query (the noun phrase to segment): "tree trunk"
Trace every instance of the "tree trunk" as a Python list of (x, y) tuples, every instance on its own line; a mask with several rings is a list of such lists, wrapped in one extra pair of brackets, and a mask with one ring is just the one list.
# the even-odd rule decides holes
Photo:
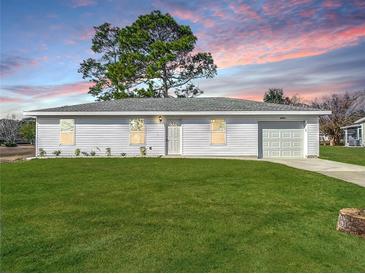
[(336, 139), (332, 138), (330, 140), (330, 146), (335, 146), (336, 145), (335, 140)]
[(167, 75), (166, 68), (164, 65), (163, 70), (163, 79), (162, 77), (163, 83), (163, 97), (167, 98), (168, 96), (168, 79)]
[(363, 209), (349, 208), (344, 208), (346, 209), (341, 209), (339, 214), (337, 226), (337, 230), (365, 237), (365, 210)]

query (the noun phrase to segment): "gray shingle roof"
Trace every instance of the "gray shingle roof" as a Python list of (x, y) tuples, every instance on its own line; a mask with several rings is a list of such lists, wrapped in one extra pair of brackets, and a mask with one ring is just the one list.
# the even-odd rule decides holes
[(90, 103), (66, 106), (36, 110), (31, 110), (34, 112), (82, 112), (127, 111), (125, 112), (134, 111), (202, 111), (308, 111), (319, 110), (311, 108), (260, 102), (247, 100), (219, 97), (206, 97), (204, 98), (131, 98), (116, 100)]

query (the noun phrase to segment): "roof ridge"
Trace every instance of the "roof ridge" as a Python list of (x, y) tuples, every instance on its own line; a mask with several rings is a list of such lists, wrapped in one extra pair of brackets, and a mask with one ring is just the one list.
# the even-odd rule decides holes
[(30, 110), (29, 112), (43, 111), (44, 112), (67, 112), (71, 111), (92, 112), (104, 111), (105, 112), (120, 111), (124, 112), (133, 111), (193, 111), (197, 112), (202, 111), (282, 111), (303, 111), (318, 110), (305, 106), (295, 106), (255, 101), (246, 99), (226, 97), (211, 97), (189, 98), (150, 98), (127, 98), (104, 101), (91, 102), (72, 105), (66, 105), (59, 107), (48, 108), (36, 110)]

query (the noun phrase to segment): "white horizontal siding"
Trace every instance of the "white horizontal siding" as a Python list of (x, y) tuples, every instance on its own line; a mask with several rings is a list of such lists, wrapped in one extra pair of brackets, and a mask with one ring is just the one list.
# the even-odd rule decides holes
[(183, 140), (182, 151), (183, 155), (196, 155), (219, 156), (257, 156), (258, 140), (258, 132), (257, 121), (241, 118), (226, 118), (226, 145), (211, 145), (210, 118), (193, 118), (183, 119), (182, 124)]
[[(139, 147), (142, 145), (129, 145), (129, 119), (135, 117), (108, 117), (104, 116), (96, 117), (86, 116), (84, 117), (61, 117), (63, 118), (75, 118), (75, 136), (76, 144), (72, 146), (61, 146), (59, 143), (60, 130), (59, 125), (59, 118), (51, 117), (37, 117), (37, 153), (41, 147), (50, 155), (56, 150), (61, 150), (61, 156), (73, 156), (76, 148), (89, 153), (93, 150), (99, 155), (105, 155), (105, 149), (110, 146), (112, 155), (119, 156), (124, 152), (129, 156), (139, 155)], [(259, 134), (258, 123), (264, 121), (271, 123), (275, 121), (283, 121), (278, 117), (246, 117), (248, 116), (237, 117), (229, 116), (225, 117), (226, 121), (226, 145), (211, 145), (210, 120), (219, 117), (205, 117), (191, 116), (189, 117), (173, 117), (181, 120), (182, 128), (182, 154), (187, 156), (191, 155), (200, 156), (257, 156), (259, 145)], [(166, 155), (166, 138), (165, 123), (160, 123), (156, 117), (140, 117), (145, 119), (145, 136), (147, 151), (147, 155)], [(310, 156), (319, 156), (319, 130), (318, 117), (313, 116), (309, 116), (303, 119), (305, 117), (286, 117), (288, 121), (298, 121), (300, 118), (306, 121), (306, 132), (304, 144), (306, 154)]]
[[(51, 155), (54, 150), (61, 150), (61, 155), (66, 156), (73, 156), (76, 148), (84, 152), (96, 151), (96, 155), (106, 155), (106, 148), (111, 148), (112, 155), (120, 156), (122, 152), (130, 156), (133, 155), (139, 155), (139, 149), (141, 145), (129, 145), (129, 118), (111, 117), (75, 117), (75, 145), (69, 146), (64, 146), (59, 144), (60, 127), (58, 118), (42, 117), (38, 117), (37, 138), (37, 145), (38, 149), (43, 148), (47, 153), (47, 155)], [(162, 155), (165, 153), (164, 136), (164, 125), (151, 118), (145, 118), (145, 127), (146, 141), (145, 145), (148, 149), (146, 154), (150, 155)]]
[(319, 123), (318, 118), (308, 119), (307, 122), (306, 128), (307, 134), (307, 156), (319, 156)]

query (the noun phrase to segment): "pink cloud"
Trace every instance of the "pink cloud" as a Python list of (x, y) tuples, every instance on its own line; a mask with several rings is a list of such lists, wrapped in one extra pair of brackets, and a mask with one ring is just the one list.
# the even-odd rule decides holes
[(82, 32), (80, 35), (79, 39), (82, 40), (90, 40), (95, 34), (95, 30), (92, 28), (91, 28), (87, 30)]
[(202, 11), (189, 9), (182, 5), (168, 1), (161, 0), (157, 0), (152, 4), (158, 8), (164, 7), (162, 8), (166, 9), (168, 9), (170, 14), (181, 19), (189, 21), (193, 23), (203, 24), (202, 25), (208, 28), (210, 28), (214, 27), (215, 23), (214, 21), (201, 13), (201, 12)]
[(22, 99), (18, 98), (13, 98), (0, 96), (0, 104), (11, 103), (18, 103), (23, 101)]
[(34, 98), (43, 98), (41, 99), (49, 98), (66, 96), (83, 94), (87, 94), (90, 86), (92, 85), (92, 83), (86, 82), (76, 82), (78, 83), (73, 83), (69, 84), (59, 85), (45, 88), (42, 93), (35, 95)]
[(93, 28), (89, 28), (89, 29), (78, 31), (76, 32), (68, 38), (64, 40), (64, 43), (67, 45), (74, 45), (80, 42), (85, 41), (91, 41), (91, 40), (95, 34), (95, 30)]
[(194, 23), (200, 23), (206, 27), (210, 28), (214, 26), (214, 21), (212, 20), (199, 15), (198, 13), (188, 10), (180, 8), (181, 9), (176, 9), (172, 11), (171, 12), (172, 15), (177, 17), (181, 19), (190, 21)]
[(48, 61), (48, 57), (47, 56), (43, 56), (38, 58), (32, 59), (24, 57), (18, 56), (8, 56), (6, 57), (1, 59), (0, 68), (0, 77), (3, 78), (10, 76), (16, 73), (21, 70), (30, 66), (36, 66), (43, 62)]
[(248, 4), (242, 3), (237, 3), (231, 2), (229, 5), (229, 6), (233, 11), (233, 12), (237, 14), (241, 14), (251, 19), (259, 20), (260, 18), (260, 17), (257, 12), (252, 9)]
[(302, 11), (301, 10), (300, 15), (303, 17), (311, 17), (316, 14), (317, 10), (315, 9), (306, 9)]
[(323, 3), (323, 7), (326, 8), (338, 8), (342, 6), (342, 5), (341, 1), (333, 0), (325, 0)]
[[(254, 64), (258, 64), (270, 62), (276, 62), (285, 60), (319, 55), (343, 47), (357, 44), (361, 39), (365, 37), (365, 24), (358, 26), (343, 28), (329, 32), (325, 29), (314, 30), (311, 32), (299, 34), (292, 37), (285, 37), (285, 39), (280, 35), (273, 33), (271, 28), (263, 27), (253, 37), (251, 33), (236, 33), (234, 41), (226, 40), (226, 33), (221, 34), (217, 33), (211, 37), (200, 33), (200, 36), (208, 40), (205, 44), (205, 49), (211, 51), (215, 60), (219, 67), (228, 67), (237, 65)], [(240, 39), (243, 42), (239, 43)]]
[(17, 95), (25, 96), (30, 97), (33, 99), (40, 99), (58, 97), (73, 95), (82, 94), (87, 94), (88, 90), (92, 83), (86, 82), (77, 82), (75, 83), (71, 83), (58, 85), (42, 86), (28, 86), (24, 85), (14, 86), (6, 86), (2, 88), (9, 92), (11, 92)]

